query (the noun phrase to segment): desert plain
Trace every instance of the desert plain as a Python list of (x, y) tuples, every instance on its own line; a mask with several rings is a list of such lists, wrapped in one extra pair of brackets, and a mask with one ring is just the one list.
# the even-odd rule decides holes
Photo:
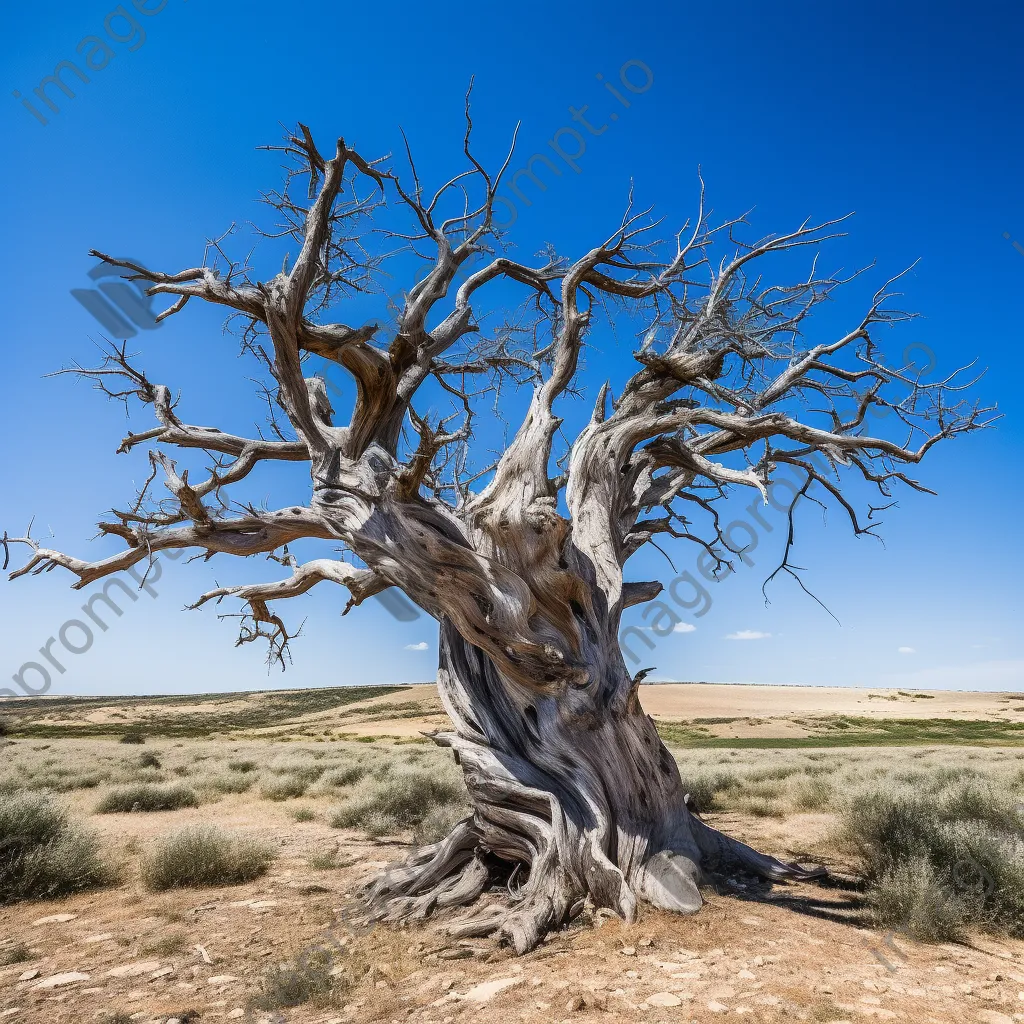
[[(465, 811), (452, 755), (429, 740), (447, 721), (433, 685), (133, 698), (42, 698), (0, 701), (8, 736), (0, 741), (0, 794), (36, 796), (64, 809), (74, 827), (87, 830), (109, 872), (104, 883), (55, 899), (8, 899), (0, 908), (0, 1023), (21, 1024), (228, 1021), (325, 1023), (407, 1021), (447, 1024), (493, 1021), (540, 1022), (879, 1021), (1002, 1023), (1024, 1019), (1024, 940), (980, 929), (934, 942), (879, 924), (866, 899), (861, 864), (843, 828), (852, 796), (880, 785), (928, 786), (931, 780), (977, 779), (1007, 794), (1024, 793), (1024, 694), (662, 683), (641, 687), (641, 696), (692, 789), (694, 806), (710, 823), (777, 857), (830, 869), (823, 884), (768, 884), (745, 876), (709, 882), (701, 912), (686, 918), (642, 907), (637, 921), (627, 924), (594, 907), (523, 958), (487, 940), (453, 941), (444, 934), (444, 915), (402, 929), (365, 920), (358, 898), (359, 886), (376, 871), (440, 836)], [(159, 860), (170, 837), (210, 830), (261, 851), (253, 877), (217, 886), (160, 882)]]

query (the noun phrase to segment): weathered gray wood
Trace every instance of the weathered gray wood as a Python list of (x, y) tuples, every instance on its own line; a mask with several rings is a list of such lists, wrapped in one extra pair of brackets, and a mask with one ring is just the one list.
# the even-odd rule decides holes
[[(721, 835), (690, 813), (676, 765), (641, 706), (618, 644), (623, 609), (658, 597), (658, 582), (626, 582), (626, 562), (646, 544), (672, 537), (698, 543), (722, 566), (730, 557), (713, 502), (740, 486), (765, 501), (777, 465), (795, 466), (807, 489), (838, 502), (859, 534), (872, 532), (842, 493), (841, 466), (874, 484), (885, 497), (895, 483), (926, 489), (905, 474), (937, 441), (985, 427), (987, 410), (959, 403), (954, 377), (927, 385), (912, 367), (894, 368), (877, 356), (876, 329), (908, 317), (890, 308), (887, 282), (859, 323), (838, 339), (805, 344), (800, 335), (809, 314), (843, 282), (813, 273), (793, 287), (765, 285), (752, 264), (831, 237), (832, 221), (746, 244), (733, 238), (743, 221), (711, 227), (703, 210), (666, 250), (653, 236), (654, 222), (630, 207), (612, 232), (574, 261), (547, 252), (535, 267), (505, 257), (493, 216), (502, 174), (488, 175), (464, 143), (468, 167), (429, 198), (413, 168), (410, 185), (380, 161), (368, 161), (340, 139), (326, 158), (302, 125), (281, 147), (293, 168), (283, 192), (269, 195), (298, 251), (294, 262), (262, 281), (224, 256), (222, 239), (210, 246), (218, 262), (172, 274), (95, 253), (174, 301), (161, 317), (179, 314), (193, 298), (224, 306), (243, 324), (243, 346), (262, 366), (269, 409), (283, 410), (291, 436), (251, 439), (183, 421), (168, 386), (151, 382), (116, 345), (98, 369), (74, 369), (113, 397), (153, 406), (157, 426), (123, 438), (119, 452), (148, 443), (211, 454), (216, 460), (198, 484), (158, 447), (150, 451), (151, 475), (134, 502), (99, 528), (127, 544), (122, 552), (91, 562), (43, 546), (30, 535), (2, 540), (29, 546), (30, 558), (12, 577), (64, 567), (77, 576), (76, 588), (151, 559), (166, 548), (273, 558), (289, 575), (267, 583), (216, 587), (193, 606), (237, 598), (244, 609), (239, 642), (267, 639), (272, 657), (285, 661), (291, 633), (270, 603), (300, 595), (326, 580), (349, 588), (349, 609), (386, 587), (397, 586), (440, 623), (439, 691), (454, 728), (438, 737), (463, 766), (474, 811), (442, 842), (420, 851), (367, 886), (366, 899), (376, 915), (398, 921), (480, 904), (448, 925), (455, 935), (498, 935), (523, 953), (591, 902), (632, 920), (640, 900), (687, 914), (701, 907), (699, 884), (709, 870), (748, 870), (774, 879), (815, 877)], [(430, 252), (431, 268), (408, 291), (389, 340), (378, 328), (323, 322), (348, 293), (371, 285), (385, 258), (373, 255), (367, 213), (387, 205), (408, 217), (392, 238)], [(619, 394), (601, 388), (589, 424), (560, 451), (561, 405), (577, 387), (583, 346), (616, 302), (650, 326)], [(228, 501), (222, 489), (242, 484), (268, 459), (309, 465), (310, 505), (270, 510)], [(529, 407), (509, 443), (491, 464), (473, 464), (474, 415), (510, 385), (529, 389)], [(305, 376), (304, 359), (312, 353), (351, 374), (356, 395), (340, 426), (322, 379)], [(496, 280), (523, 288), (528, 308), (493, 331), (475, 309)], [(301, 537), (335, 541), (355, 557), (297, 562), (286, 546)], [(870, 411), (888, 409), (903, 435), (895, 440), (865, 432)], [(429, 381), (453, 402), (451, 415), (428, 414), (421, 389)], [(791, 572), (792, 509), (780, 572)], [(503, 900), (479, 899), (495, 880), (507, 883)], [(697, 513), (707, 514), (705, 533), (693, 526)], [(725, 258), (711, 259), (714, 245), (725, 242)], [(158, 475), (169, 497), (153, 497)]]

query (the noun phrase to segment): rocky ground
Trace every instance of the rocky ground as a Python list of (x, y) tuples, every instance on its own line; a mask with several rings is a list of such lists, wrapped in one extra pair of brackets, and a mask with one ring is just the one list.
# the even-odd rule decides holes
[[(418, 688), (304, 715), (299, 743), (285, 741), (296, 725), (263, 717), (228, 739), (150, 738), (143, 747), (123, 747), (113, 738), (17, 739), (0, 752), (0, 769), (32, 786), (49, 786), (123, 864), (120, 884), (58, 901), (26, 902), (0, 907), (0, 964), (12, 949), (21, 953), (0, 969), (0, 1024), (109, 1024), (239, 1020), (312, 1024), (411, 1021), (438, 1024), (481, 1022), (700, 1022), (742, 1018), (751, 1022), (887, 1020), (995, 1024), (1024, 1020), (1024, 942), (974, 935), (962, 944), (924, 944), (870, 927), (857, 887), (843, 882), (855, 869), (829, 841), (835, 822), (827, 806), (801, 806), (811, 772), (837, 758), (831, 793), (840, 794), (854, 780), (890, 771), (985, 770), (1011, 787), (1021, 785), (1024, 751), (1014, 747), (886, 747), (835, 749), (675, 749), (682, 771), (726, 767), (749, 779), (728, 813), (708, 812), (709, 822), (779, 857), (828, 863), (838, 879), (828, 886), (731, 884), (706, 892), (707, 906), (689, 919), (644, 909), (635, 925), (589, 913), (522, 959), (485, 941), (451, 942), (433, 922), (403, 929), (365, 926), (352, 895), (373, 871), (407, 853), (411, 834), (371, 838), (364, 830), (331, 828), (330, 813), (342, 794), (312, 785), (301, 799), (269, 799), (257, 783), (247, 792), (219, 792), (197, 806), (156, 813), (94, 813), (114, 774), (149, 751), (163, 760), (163, 777), (196, 785), (228, 775), (231, 759), (248, 758), (262, 780), (319, 756), (402, 757), (429, 763), (431, 747), (409, 742), (434, 724), (436, 696)], [(270, 843), (280, 852), (266, 876), (245, 885), (152, 893), (140, 884), (138, 862), (160, 837), (192, 824), (211, 824)], [(335, 994), (289, 1007), (292, 988), (318, 970), (334, 976)], [(963, 715), (990, 721), (1018, 713), (1017, 695), (994, 694)], [(871, 698), (866, 691), (850, 698), (894, 717), (932, 700), (923, 697)], [(650, 687), (652, 709), (669, 716), (692, 694)], [(760, 715), (754, 688), (739, 688), (738, 716)], [(777, 768), (795, 757), (802, 773), (786, 778)], [(141, 718), (137, 709), (113, 720), (118, 729)], [(775, 718), (808, 714), (786, 710), (775, 693)], [(275, 1010), (256, 1006), (270, 990)], [(707, 729), (733, 728), (706, 716)], [(956, 700), (945, 699), (943, 715), (954, 713)], [(251, 706), (241, 699), (232, 717)], [(99, 782), (84, 777), (102, 769)], [(300, 805), (311, 820), (297, 820)]]
[[(441, 1024), (483, 1021), (705, 1021), (743, 1017), (751, 1022), (891, 1020), (999, 1024), (1024, 1018), (1024, 943), (980, 940), (967, 945), (923, 945), (861, 926), (856, 892), (807, 886), (758, 887), (708, 896), (708, 904), (697, 916), (686, 919), (647, 910), (632, 927), (602, 915), (586, 918), (523, 959), (483, 942), (450, 943), (431, 926), (398, 930), (362, 925), (350, 897), (360, 878), (403, 851), (398, 843), (376, 843), (328, 828), (321, 822), (294, 823), (276, 806), (255, 819), (241, 799), (170, 815), (207, 819), (277, 841), (282, 853), (269, 875), (255, 883), (224, 889), (148, 894), (132, 884), (52, 903), (29, 903), (3, 908), (3, 934), (30, 947), (32, 960), (0, 969), (0, 1021), (22, 1024), (133, 1020), (143, 1022), (249, 1020), (316, 1024), (413, 1020)], [(355, 959), (371, 969), (334, 1007), (303, 1006), (267, 1013), (248, 1008), (269, 967), (300, 962), (324, 945), (336, 949), (336, 964)], [(168, 825), (166, 815), (112, 815), (103, 826), (109, 837)], [(344, 868), (316, 871), (305, 862), (312, 853), (337, 846)], [(721, 824), (737, 830), (736, 815)]]

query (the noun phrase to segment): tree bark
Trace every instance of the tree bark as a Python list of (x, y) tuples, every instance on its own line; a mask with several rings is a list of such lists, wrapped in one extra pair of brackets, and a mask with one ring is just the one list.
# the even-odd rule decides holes
[[(405, 864), (391, 867), (364, 890), (372, 912), (381, 920), (402, 921), (425, 918), (437, 910), (474, 903), (495, 882), (505, 881), (510, 900), (490, 904), (446, 926), (450, 934), (461, 937), (494, 935), (523, 954), (536, 946), (548, 931), (564, 926), (589, 902), (633, 921), (639, 900), (667, 910), (693, 914), (703, 903), (698, 886), (712, 870), (742, 869), (775, 879), (820, 875), (764, 856), (709, 827), (689, 810), (677, 765), (642, 708), (621, 658), (616, 669), (620, 677), (565, 692), (559, 697), (544, 696), (505, 679), (481, 651), (464, 640), (448, 620), (441, 621), (438, 691), (456, 729), (434, 737), (439, 744), (451, 747), (463, 769), (473, 811), (444, 841), (418, 850)], [(593, 694), (623, 694), (604, 703)]]

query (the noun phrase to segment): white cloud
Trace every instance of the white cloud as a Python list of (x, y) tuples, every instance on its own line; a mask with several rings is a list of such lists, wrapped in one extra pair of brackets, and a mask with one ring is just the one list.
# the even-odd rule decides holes
[[(696, 626), (689, 623), (679, 622), (671, 628), (671, 632), (678, 633), (690, 633), (696, 631)], [(637, 626), (642, 631), (657, 633), (658, 637), (668, 635), (662, 626), (657, 630), (652, 626)]]
[(726, 635), (723, 639), (732, 640), (758, 640), (771, 637), (772, 633), (752, 630), (742, 630)]
[(409, 644), (405, 645), (405, 650), (416, 651), (423, 651), (427, 650), (429, 645), (425, 642), (420, 642), (415, 644)]
[(898, 649), (898, 653), (902, 655), (908, 655), (917, 653), (915, 648), (908, 646), (900, 646)]

